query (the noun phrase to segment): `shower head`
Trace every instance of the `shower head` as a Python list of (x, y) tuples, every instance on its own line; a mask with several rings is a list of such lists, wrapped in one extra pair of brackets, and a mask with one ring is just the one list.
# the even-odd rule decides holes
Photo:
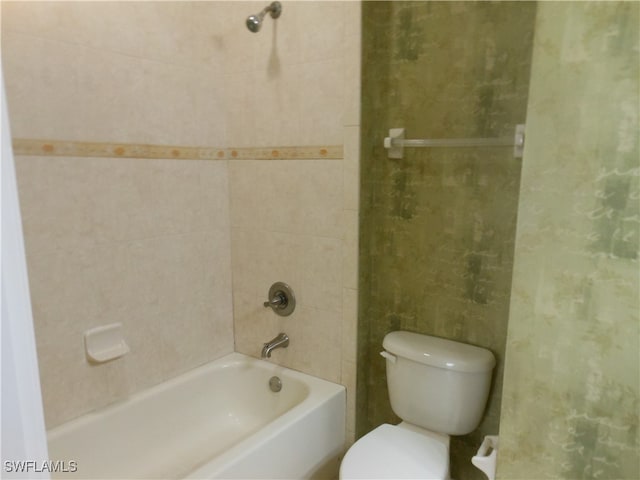
[(246, 23), (247, 27), (251, 32), (256, 33), (260, 30), (264, 16), (269, 12), (272, 18), (276, 19), (280, 16), (282, 9), (280, 2), (274, 1), (268, 6), (264, 8), (261, 12), (256, 15), (252, 15), (247, 18)]

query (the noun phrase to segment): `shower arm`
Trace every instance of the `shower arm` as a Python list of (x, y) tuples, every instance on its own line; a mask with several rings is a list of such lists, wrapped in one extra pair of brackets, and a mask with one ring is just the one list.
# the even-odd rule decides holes
[(266, 7), (259, 13), (260, 19), (265, 18), (263, 17), (267, 14), (265, 13), (271, 13), (270, 14), (273, 19), (277, 19), (280, 15), (282, 11), (282, 7), (280, 3), (281, 2), (275, 1)]
[(261, 23), (266, 14), (269, 13), (272, 18), (275, 19), (279, 18), (282, 11), (282, 7), (280, 2), (275, 1), (266, 7), (256, 15)]

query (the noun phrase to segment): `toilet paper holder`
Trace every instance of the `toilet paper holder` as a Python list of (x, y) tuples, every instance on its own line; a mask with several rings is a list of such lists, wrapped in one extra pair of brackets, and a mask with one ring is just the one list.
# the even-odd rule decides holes
[(476, 455), (471, 458), (472, 464), (485, 473), (489, 480), (495, 480), (497, 453), (499, 440), (497, 435), (489, 435), (484, 437), (484, 439), (478, 450)]

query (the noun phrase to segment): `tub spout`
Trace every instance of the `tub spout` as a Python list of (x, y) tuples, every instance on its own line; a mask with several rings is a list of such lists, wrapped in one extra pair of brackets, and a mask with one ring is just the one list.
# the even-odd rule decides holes
[(280, 333), (277, 337), (266, 343), (264, 343), (262, 351), (262, 358), (270, 358), (272, 350), (279, 348), (286, 348), (289, 344), (289, 337), (284, 333)]

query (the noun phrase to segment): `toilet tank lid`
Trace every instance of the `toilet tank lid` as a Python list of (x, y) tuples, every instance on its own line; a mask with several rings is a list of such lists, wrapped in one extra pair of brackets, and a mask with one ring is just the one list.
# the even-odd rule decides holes
[(395, 331), (386, 335), (383, 341), (383, 346), (389, 353), (424, 364), (455, 371), (471, 373), (476, 372), (484, 372), (492, 370), (495, 365), (495, 357), (488, 349), (440, 338), (404, 331)]

